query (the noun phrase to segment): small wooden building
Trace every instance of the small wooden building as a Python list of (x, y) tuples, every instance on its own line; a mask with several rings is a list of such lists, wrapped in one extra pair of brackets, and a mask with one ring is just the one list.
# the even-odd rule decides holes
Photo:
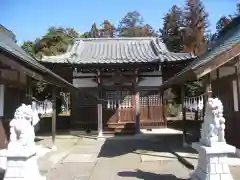
[(178, 84), (183, 86), (187, 81), (195, 80), (201, 78), (204, 80), (206, 87), (206, 94), (209, 98), (210, 96), (217, 97), (222, 101), (224, 108), (224, 115), (226, 119), (226, 136), (227, 142), (239, 148), (240, 148), (240, 120), (239, 122), (240, 114), (239, 112), (240, 108), (240, 81), (239, 83), (240, 64), (240, 17), (237, 17), (221, 32), (219, 37), (213, 45), (210, 50), (206, 52), (203, 56), (196, 60), (183, 70), (173, 77), (164, 83), (161, 87), (162, 89), (166, 89), (174, 85)]
[[(56, 107), (55, 105), (58, 88), (63, 87), (69, 91), (76, 89), (73, 85), (51, 71), (39, 63), (36, 59), (29, 55), (15, 43), (15, 36), (13, 33), (2, 26), (0, 26), (0, 149), (5, 148), (7, 144), (6, 136), (7, 136), (9, 129), (8, 125), (10, 120), (12, 119), (15, 111), (18, 106), (22, 103), (30, 104), (32, 101), (32, 89), (37, 86), (37, 82), (41, 82), (49, 86), (52, 94), (52, 99), (54, 107)], [(55, 132), (56, 110), (53, 110), (53, 132)]]
[(164, 113), (163, 96), (163, 92), (160, 92), (159, 87), (163, 82), (184, 68), (190, 62), (196, 57), (189, 53), (177, 53), (169, 52), (163, 42), (159, 38), (147, 37), (140, 37), (138, 38), (102, 38), (76, 39), (72, 47), (63, 55), (43, 57), (41, 63), (50, 68), (56, 73), (68, 80), (72, 81), (73, 85), (79, 89), (78, 93), (72, 95), (72, 103), (71, 120), (72, 128), (89, 129), (99, 129), (100, 135), (102, 130), (113, 130), (116, 132), (134, 132), (135, 128), (137, 133), (142, 128), (155, 128), (166, 127), (166, 119)]

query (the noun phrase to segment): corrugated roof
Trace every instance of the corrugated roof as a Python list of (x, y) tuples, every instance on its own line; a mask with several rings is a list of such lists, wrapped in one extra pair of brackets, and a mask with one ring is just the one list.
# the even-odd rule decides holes
[(191, 59), (196, 57), (190, 53), (177, 53), (169, 52), (164, 43), (159, 38), (149, 37), (135, 37), (133, 38), (84, 38), (76, 39), (75, 42), (70, 50), (64, 54), (56, 56), (44, 56), (40, 61), (44, 62), (57, 63), (87, 64), (103, 64), (138, 63), (156, 62), (173, 61), (177, 61)]
[(29, 66), (42, 73), (46, 73), (58, 80), (64, 84), (74, 87), (73, 85), (62, 78), (54, 73), (53, 72), (42, 65), (34, 58), (27, 53), (20, 47), (10, 38), (3, 32), (0, 32), (0, 49), (1, 49), (5, 52), (10, 54), (16, 57), (16, 61), (17, 60), (21, 63), (27, 64)]
[[(173, 84), (173, 82), (177, 80), (180, 76), (184, 76), (185, 78), (187, 77), (183, 75), (191, 71), (194, 71), (206, 64), (212, 60), (216, 57), (223, 53), (228, 51), (229, 50), (234, 46), (238, 44), (240, 44), (240, 24), (237, 24), (239, 25), (232, 29), (223, 36), (218, 39), (215, 44), (210, 51), (207, 52), (202, 56), (195, 60), (188, 66), (177, 74), (172, 78), (171, 78), (162, 85), (164, 87), (167, 85)], [(184, 79), (187, 80), (189, 79)]]

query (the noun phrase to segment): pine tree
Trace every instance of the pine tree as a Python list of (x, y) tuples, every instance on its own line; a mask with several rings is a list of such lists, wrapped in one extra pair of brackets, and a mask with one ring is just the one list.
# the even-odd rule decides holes
[(180, 8), (175, 5), (174, 5), (166, 15), (165, 15), (162, 29), (160, 29), (161, 36), (168, 49), (173, 52), (181, 52), (183, 48), (182, 41), (181, 29), (182, 23), (182, 12)]
[(199, 0), (187, 0), (185, 9), (184, 10), (184, 19), (183, 23), (184, 27), (184, 40), (183, 38), (184, 44), (184, 51), (188, 52), (192, 52), (196, 55), (201, 55), (205, 52), (206, 46), (205, 36), (206, 30), (208, 26), (208, 14), (205, 10), (203, 3)]

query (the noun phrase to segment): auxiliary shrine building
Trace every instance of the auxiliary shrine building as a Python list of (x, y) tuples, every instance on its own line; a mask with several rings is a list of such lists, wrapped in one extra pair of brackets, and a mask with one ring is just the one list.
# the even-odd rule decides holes
[(110, 130), (114, 132), (138, 133), (140, 129), (159, 128), (167, 126), (166, 117), (167, 116), (166, 105), (164, 98), (164, 91), (159, 88), (165, 81), (180, 71), (196, 57), (192, 54), (188, 53), (177, 53), (169, 52), (164, 43), (159, 38), (149, 37), (140, 37), (138, 38), (100, 38), (76, 39), (74, 44), (66, 53), (61, 55), (44, 57), (40, 60), (42, 64), (49, 68), (54, 72), (73, 84), (78, 89), (77, 93), (71, 94), (71, 129), (98, 129), (100, 136), (105, 131)]

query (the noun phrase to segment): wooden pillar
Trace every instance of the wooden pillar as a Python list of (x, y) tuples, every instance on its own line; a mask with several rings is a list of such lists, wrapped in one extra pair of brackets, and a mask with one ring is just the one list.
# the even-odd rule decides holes
[(220, 94), (220, 89), (219, 82), (220, 84), (219, 80), (220, 76), (220, 71), (219, 73), (220, 69), (219, 67), (216, 71), (216, 77), (217, 91), (217, 95), (219, 98)]
[(211, 78), (211, 73), (210, 73), (206, 75), (205, 80), (206, 88), (206, 92), (207, 96), (205, 97), (210, 98), (212, 97), (212, 93)]
[(205, 90), (204, 103), (203, 114), (203, 119), (205, 115), (206, 105), (206, 104), (208, 100), (208, 98), (211, 98), (212, 97), (212, 93), (211, 80), (211, 73), (210, 73), (206, 75), (204, 79)]
[(52, 90), (52, 148), (54, 149), (56, 148), (55, 144), (56, 134), (56, 120), (57, 116), (56, 111), (56, 87), (53, 87)]
[(183, 145), (185, 146), (187, 143), (187, 127), (186, 118), (186, 114), (185, 99), (185, 84), (183, 84), (181, 88), (181, 94), (182, 110), (182, 119), (183, 135)]
[(239, 70), (240, 66), (240, 61), (239, 57), (240, 59), (240, 55), (238, 58), (237, 56), (237, 62), (235, 68), (236, 80), (237, 86), (237, 90), (238, 104), (238, 108), (240, 111), (240, 73), (239, 75), (240, 71), (240, 68)]
[(135, 76), (136, 74), (135, 79), (133, 83), (134, 101), (135, 99), (135, 134), (140, 134), (140, 127), (141, 129), (140, 125), (141, 127), (140, 122), (140, 104), (139, 89), (137, 83), (138, 79), (136, 73), (137, 73), (136, 71)]
[(160, 93), (160, 104), (162, 113), (160, 118), (162, 119), (160, 120), (164, 122), (164, 126), (167, 127), (167, 123), (165, 113), (165, 105), (163, 96), (164, 94), (164, 90), (161, 90)]
[(71, 123), (71, 128), (75, 128), (76, 124), (76, 123), (78, 120), (78, 114), (79, 116), (78, 111), (78, 102), (79, 104), (78, 99), (79, 101), (78, 96), (79, 91), (75, 90), (77, 91), (73, 91), (71, 94), (71, 120), (70, 125)]
[(102, 94), (102, 90), (100, 78), (100, 72), (98, 69), (97, 74), (98, 90), (98, 103), (97, 107), (98, 111), (98, 138), (104, 137), (103, 136), (103, 129), (102, 124), (103, 126), (102, 122), (103, 124), (102, 119), (102, 100), (103, 102)]

